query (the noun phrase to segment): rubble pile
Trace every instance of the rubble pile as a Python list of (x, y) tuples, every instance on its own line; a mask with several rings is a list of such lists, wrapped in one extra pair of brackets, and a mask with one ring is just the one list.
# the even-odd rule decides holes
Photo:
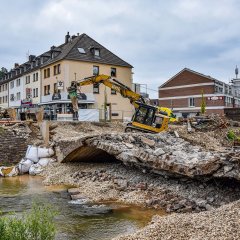
[(230, 121), (225, 117), (221, 115), (216, 114), (212, 114), (207, 117), (196, 117), (197, 121), (197, 124), (192, 124), (192, 127), (199, 131), (212, 131), (218, 129), (222, 129), (226, 128), (230, 125)]
[(163, 217), (157, 216), (154, 217), (149, 225), (133, 234), (129, 235), (121, 236), (114, 238), (114, 240), (146, 240), (150, 239), (154, 240), (187, 239), (198, 240), (203, 239), (208, 240), (219, 239), (217, 240), (236, 239), (240, 239), (239, 223), (240, 207), (240, 201), (227, 205), (213, 211), (207, 211), (199, 213), (183, 214), (172, 214), (172, 215)]
[(1, 128), (4, 130), (6, 130), (12, 133), (16, 136), (19, 136), (27, 140), (32, 132), (31, 130), (26, 123), (14, 123), (16, 124), (8, 125), (1, 125)]
[(114, 156), (125, 164), (128, 165), (132, 165), (154, 173), (165, 174), (177, 176), (178, 175), (182, 175), (190, 177), (198, 177), (212, 175), (220, 166), (221, 154), (216, 152), (206, 151), (197, 146), (193, 146), (188, 142), (180, 138), (177, 138), (169, 133), (162, 133), (157, 135), (133, 133), (131, 134), (103, 134), (99, 136), (88, 139), (82, 144), (85, 146), (89, 146), (101, 149)]
[(51, 184), (66, 184), (77, 187), (70, 190), (70, 195), (72, 191), (79, 193), (72, 198), (81, 200), (86, 198), (91, 202), (114, 201), (137, 205), (158, 209), (163, 209), (167, 212), (176, 212), (180, 213), (192, 212), (196, 212), (213, 209), (227, 203), (240, 199), (240, 195), (239, 186), (231, 184), (231, 188), (224, 186), (224, 183), (217, 186), (215, 182), (204, 183), (187, 179), (180, 179), (178, 180), (151, 173), (145, 173), (136, 168), (125, 166), (121, 163), (114, 163), (66, 163), (62, 164), (58, 163), (51, 163), (42, 173), (45, 178), (44, 183), (48, 185)]

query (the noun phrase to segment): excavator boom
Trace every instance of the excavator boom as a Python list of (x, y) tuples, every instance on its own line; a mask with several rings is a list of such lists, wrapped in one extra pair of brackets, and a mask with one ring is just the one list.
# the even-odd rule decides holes
[(128, 87), (116, 79), (113, 78), (107, 75), (102, 75), (93, 76), (85, 78), (82, 80), (77, 81), (77, 85), (80, 86), (84, 86), (94, 84), (101, 84), (101, 83), (110, 88), (121, 94), (122, 97), (127, 98), (129, 99), (132, 104), (136, 107), (138, 106), (136, 102), (139, 101), (137, 102), (145, 103), (145, 101), (143, 97), (139, 94), (133, 91)]
[(131, 90), (130, 88), (119, 81), (107, 75), (96, 75), (98, 76), (93, 76), (82, 79), (83, 80), (73, 81), (72, 83), (78, 86), (82, 86), (99, 84), (103, 84), (121, 94), (121, 96), (130, 100), (131, 104), (133, 104), (135, 108), (135, 112), (132, 118), (132, 122), (129, 123), (124, 131), (140, 131), (144, 132), (157, 133), (163, 131), (167, 129), (169, 120), (173, 119), (172, 111), (167, 108), (163, 108), (149, 105), (141, 95)]

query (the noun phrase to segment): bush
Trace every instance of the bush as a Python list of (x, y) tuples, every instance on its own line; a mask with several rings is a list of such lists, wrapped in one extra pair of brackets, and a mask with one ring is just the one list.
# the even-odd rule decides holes
[(24, 213), (22, 217), (17, 217), (15, 213), (10, 216), (0, 217), (0, 240), (53, 240), (55, 237), (56, 230), (54, 222), (54, 218), (57, 212), (51, 209), (53, 208), (49, 205), (43, 204), (45, 205), (34, 203), (30, 212), (28, 213)]

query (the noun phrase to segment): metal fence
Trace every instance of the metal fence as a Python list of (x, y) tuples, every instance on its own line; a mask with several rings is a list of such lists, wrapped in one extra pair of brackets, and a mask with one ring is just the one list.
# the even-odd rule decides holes
[[(64, 112), (63, 113), (62, 108), (55, 107), (55, 108), (46, 107), (43, 111), (43, 118), (44, 120), (55, 121), (59, 120), (60, 121), (66, 121), (77, 120), (77, 116), (72, 112), (72, 109), (67, 109), (69, 110)], [(121, 121), (125, 122), (130, 121), (133, 114), (133, 111), (118, 110), (112, 110), (98, 109), (99, 113), (99, 121), (109, 121), (107, 122), (116, 121)], [(17, 118), (20, 120), (25, 120), (29, 119), (36, 120), (36, 114), (40, 109), (40, 107), (34, 107), (36, 108), (22, 109), (18, 109), (17, 112)], [(81, 111), (81, 109), (78, 110)]]

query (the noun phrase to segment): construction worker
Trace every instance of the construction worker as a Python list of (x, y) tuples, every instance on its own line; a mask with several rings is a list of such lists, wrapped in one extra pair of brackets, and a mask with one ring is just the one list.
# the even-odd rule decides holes
[(72, 104), (73, 108), (74, 116), (75, 119), (78, 119), (78, 102), (77, 93), (78, 89), (77, 86), (77, 82), (73, 81), (71, 82), (71, 86), (67, 88), (67, 90), (69, 94)]

